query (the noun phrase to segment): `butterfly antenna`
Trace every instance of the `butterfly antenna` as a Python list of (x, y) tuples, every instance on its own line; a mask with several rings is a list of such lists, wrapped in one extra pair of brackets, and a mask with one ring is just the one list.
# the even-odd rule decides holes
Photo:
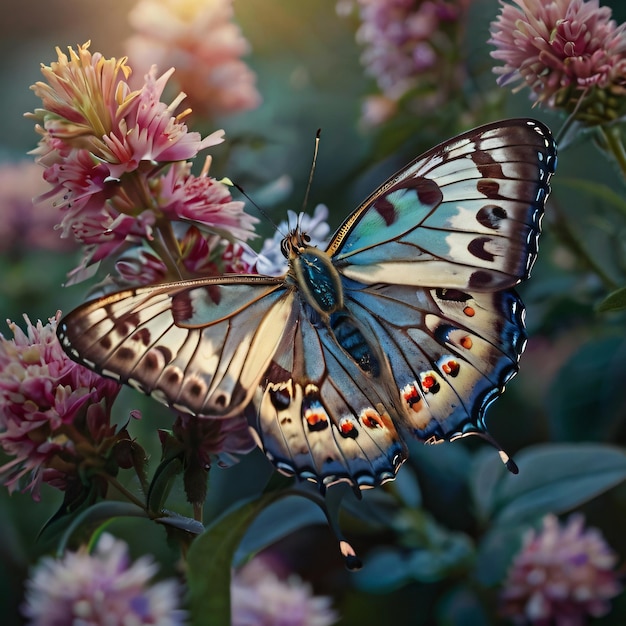
[(265, 210), (258, 205), (247, 193), (240, 185), (234, 182), (229, 180), (229, 184), (236, 188), (255, 208), (263, 218), (264, 218), (273, 226), (274, 230), (283, 236), (286, 236), (286, 234), (282, 232), (278, 225), (274, 221)]
[(321, 131), (319, 128), (316, 133), (315, 140), (314, 152), (307, 185), (302, 207), (301, 214), (305, 211), (307, 205), (313, 178), (315, 170), (319, 146)]

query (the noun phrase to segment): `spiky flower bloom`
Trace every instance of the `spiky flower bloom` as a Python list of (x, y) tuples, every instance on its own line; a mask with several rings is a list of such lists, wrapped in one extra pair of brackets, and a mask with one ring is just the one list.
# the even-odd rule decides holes
[(99, 538), (96, 548), (91, 554), (84, 548), (76, 552), (70, 552), (60, 559), (44, 557), (34, 569), (26, 585), (26, 598), (22, 610), (29, 626), (58, 626), (76, 624), (95, 626), (139, 626), (143, 625), (164, 626), (178, 626), (184, 623), (185, 613), (179, 609), (179, 594), (177, 582), (170, 580), (150, 584), (151, 579), (158, 573), (158, 567), (151, 557), (144, 556), (131, 564), (126, 543), (106, 533)]
[(171, 71), (157, 78), (154, 67), (149, 71), (142, 86), (133, 91), (127, 81), (131, 70), (125, 59), (107, 59), (98, 53), (91, 54), (86, 43), (75, 51), (69, 48), (69, 57), (57, 49), (58, 61), (41, 69), (46, 82), (37, 82), (32, 88), (42, 100), (43, 107), (31, 115), (38, 123), (36, 127), (41, 139), (35, 153), (45, 169), (44, 177), (53, 187), (42, 199), (53, 199), (62, 216), (61, 223), (62, 236), (71, 236), (86, 246), (84, 259), (75, 273), (75, 280), (79, 280), (88, 266), (143, 241), (154, 247), (158, 235), (172, 246), (167, 255), (178, 261), (178, 249), (171, 241), (170, 224), (176, 221), (194, 224), (244, 240), (252, 236), (253, 219), (243, 212), (243, 203), (233, 201), (226, 186), (207, 175), (207, 170), (198, 177), (191, 175), (187, 161), (196, 157), (199, 151), (221, 142), (223, 131), (218, 131), (203, 139), (197, 132), (189, 132), (183, 120), (188, 110), (176, 115), (175, 110), (183, 98), (181, 93), (169, 106), (160, 100)]
[(582, 515), (572, 515), (562, 527), (555, 515), (546, 515), (539, 531), (529, 531), (526, 535), (521, 549), (512, 563), (502, 592), (503, 612), (517, 623), (539, 626), (584, 626), (589, 616), (601, 617), (610, 611), (610, 600), (623, 590), (614, 570), (618, 558), (596, 528), (584, 528), (584, 519)]
[(232, 626), (273, 625), (296, 626), (329, 626), (337, 621), (338, 617), (332, 608), (330, 598), (322, 596), (314, 596), (310, 587), (294, 574), (285, 580), (280, 578), (261, 558), (255, 558), (234, 575), (231, 587)]
[[(464, 78), (464, 65), (461, 60), (461, 41), (470, 0), (458, 0), (454, 2), (444, 0), (355, 0), (361, 23), (357, 32), (357, 41), (365, 47), (361, 59), (368, 73), (376, 80), (382, 96), (373, 96), (374, 100), (365, 102), (364, 121), (374, 125), (379, 123), (395, 113), (395, 104), (411, 92), (419, 93), (418, 105), (423, 113), (425, 107), (433, 106), (450, 98), (450, 90), (458, 89)], [(340, 14), (346, 14), (353, 4), (343, 0), (336, 6)]]
[(190, 104), (196, 114), (212, 117), (255, 108), (261, 101), (255, 86), (255, 75), (240, 57), (250, 50), (248, 43), (233, 20), (232, 0), (140, 0), (130, 14), (130, 22), (136, 32), (127, 42), (128, 51), (138, 70), (145, 72), (154, 64), (163, 69), (173, 66), (176, 70), (174, 79), (187, 96)]
[(502, 3), (501, 12), (491, 26), (491, 42), (496, 48), (491, 54), (493, 58), (503, 62), (503, 66), (495, 68), (500, 86), (521, 83), (516, 90), (528, 85), (538, 102), (554, 108), (563, 108), (580, 120), (589, 124), (609, 122), (626, 114), (626, 24), (616, 25), (610, 8), (600, 6), (597, 0), (514, 0), (514, 4)]
[(34, 326), (26, 316), (26, 333), (14, 323), (8, 322), (15, 338), (6, 340), (0, 333), (0, 447), (11, 459), (0, 470), (0, 479), (11, 492), (17, 488), (22, 478), (28, 476), (29, 481), (25, 488), (31, 490), (34, 498), (38, 499), (41, 482), (45, 481), (59, 488), (65, 488), (67, 479), (78, 474), (80, 464), (88, 457), (91, 465), (104, 461), (103, 455), (105, 439), (113, 446), (117, 439), (109, 421), (109, 408), (119, 391), (119, 385), (94, 373), (70, 360), (61, 347), (55, 333), (60, 314), (44, 325), (40, 321)]

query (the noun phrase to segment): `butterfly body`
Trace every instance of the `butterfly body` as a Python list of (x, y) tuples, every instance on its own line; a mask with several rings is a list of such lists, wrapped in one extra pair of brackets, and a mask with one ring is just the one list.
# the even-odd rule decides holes
[(62, 320), (58, 331), (63, 347), (79, 362), (129, 384), (179, 410), (209, 418), (228, 419), (245, 413), (261, 447), (278, 469), (326, 487), (342, 480), (362, 489), (393, 479), (407, 455), (406, 434), (431, 443), (472, 434), (487, 436), (483, 413), (517, 370), (526, 339), (523, 304), (512, 287), (528, 276), (535, 258), (541, 218), (556, 160), (556, 149), (548, 128), (533, 120), (505, 120), (463, 134), (422, 155), (379, 188), (343, 222), (324, 251), (310, 245), (307, 235), (296, 229), (283, 240), (281, 248), (289, 263), (285, 276), (235, 275), (202, 278), (118, 292), (81, 306)]

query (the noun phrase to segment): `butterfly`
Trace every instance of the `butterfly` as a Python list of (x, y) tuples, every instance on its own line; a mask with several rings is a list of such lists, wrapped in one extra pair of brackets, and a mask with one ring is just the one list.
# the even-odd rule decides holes
[[(177, 410), (216, 419), (245, 415), (259, 444), (278, 471), (317, 483), (321, 490), (338, 482), (348, 482), (356, 491), (392, 480), (407, 457), (407, 435), (430, 444), (478, 433), (492, 442), (484, 421), (485, 411), (515, 373), (526, 342), (524, 307), (513, 287), (528, 276), (537, 254), (538, 239), (550, 178), (556, 168), (556, 146), (548, 127), (533, 119), (511, 119), (485, 125), (446, 141), (414, 160), (370, 195), (337, 229), (325, 251), (310, 245), (308, 235), (296, 227), (282, 240), (281, 249), (289, 268), (283, 276), (223, 275), (124, 290), (86, 303), (69, 313), (59, 324), (57, 334), (69, 357), (105, 376), (127, 383)], [(513, 472), (517, 468), (500, 448), (501, 457)]]

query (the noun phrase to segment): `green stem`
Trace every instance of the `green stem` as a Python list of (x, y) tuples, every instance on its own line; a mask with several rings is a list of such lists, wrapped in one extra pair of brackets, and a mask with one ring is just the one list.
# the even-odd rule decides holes
[(619, 128), (616, 124), (608, 127), (604, 126), (599, 126), (599, 131), (608, 149), (614, 158), (620, 169), (626, 181), (626, 150), (623, 143)]
[(109, 474), (104, 473), (100, 473), (101, 478), (102, 477), (111, 485), (123, 495), (131, 502), (146, 512), (146, 505), (142, 502), (133, 494), (125, 487), (114, 477)]

